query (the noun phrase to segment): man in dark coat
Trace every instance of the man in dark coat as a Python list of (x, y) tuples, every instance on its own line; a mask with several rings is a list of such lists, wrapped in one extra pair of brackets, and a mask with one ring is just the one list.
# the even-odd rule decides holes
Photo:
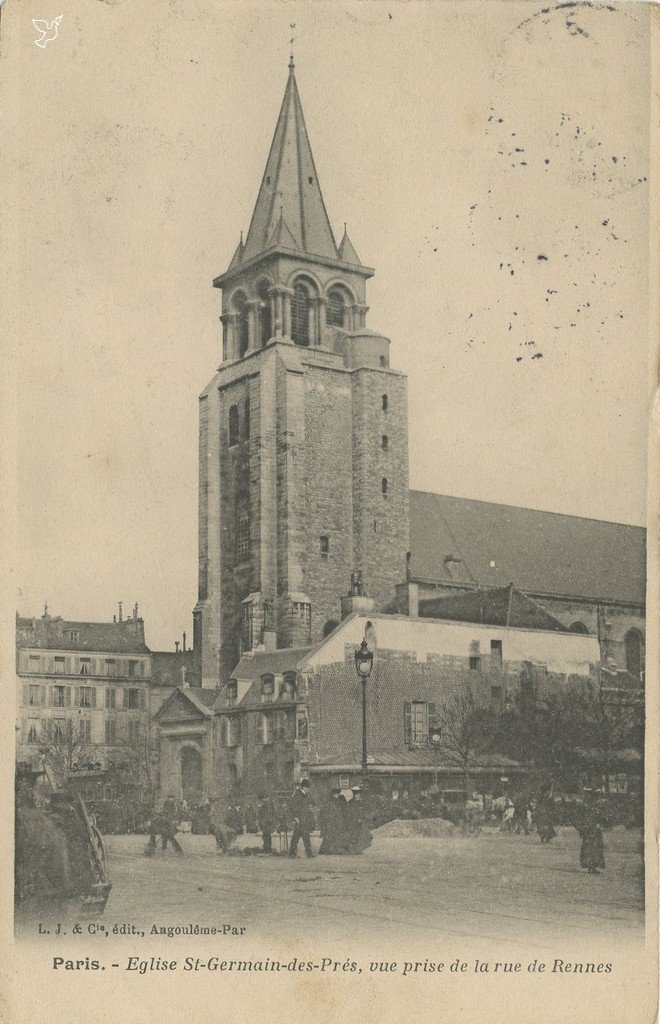
[(262, 834), (263, 848), (263, 853), (272, 853), (272, 832), (277, 828), (277, 813), (272, 799), (269, 796), (261, 794), (257, 814), (257, 824)]
[(309, 801), (309, 792), (310, 782), (304, 778), (294, 792), (291, 802), (291, 813), (293, 820), (293, 831), (290, 844), (289, 857), (296, 857), (298, 842), (302, 839), (306, 855), (310, 859), (313, 855), (311, 845), (310, 832), (315, 823), (313, 811)]
[(150, 856), (155, 852), (156, 844), (156, 835), (160, 835), (162, 843), (162, 850), (165, 851), (168, 842), (171, 843), (173, 849), (179, 855), (183, 855), (183, 851), (175, 836), (178, 830), (178, 815), (176, 802), (172, 796), (168, 796), (164, 803), (161, 811), (157, 813), (151, 827), (151, 834), (147, 852)]

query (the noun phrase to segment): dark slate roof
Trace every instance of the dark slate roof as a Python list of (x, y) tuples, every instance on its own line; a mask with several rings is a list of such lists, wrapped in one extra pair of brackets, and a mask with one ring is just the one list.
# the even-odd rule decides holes
[[(376, 751), (369, 755), (369, 764), (376, 767), (413, 768), (425, 767), (451, 769), (456, 768), (455, 761), (443, 754), (442, 749), (429, 747), (399, 748)], [(357, 751), (351, 751), (347, 753), (322, 756), (308, 767), (310, 771), (321, 767), (344, 766), (359, 767), (361, 763), (361, 754)], [(520, 767), (519, 762), (497, 753), (476, 756), (474, 760), (477, 768), (487, 768), (502, 769)]]
[[(150, 654), (149, 648), (145, 644), (143, 619), (126, 619), (120, 622), (93, 622), (64, 620), (60, 617), (48, 616), (34, 619), (17, 617), (16, 624), (16, 639), (17, 647), (50, 650), (85, 651), (105, 653), (123, 653)], [(67, 634), (71, 631), (76, 631), (79, 635), (77, 640), (71, 640)]]
[[(551, 594), (645, 604), (646, 530), (640, 527), (419, 491), (410, 491), (411, 578), (450, 582), (463, 581), (486, 586), (503, 586), (510, 583), (529, 594)], [(446, 560), (452, 557), (460, 559), (452, 576)]]
[(427, 599), (419, 601), (419, 616), (424, 617), (502, 626), (520, 627), (553, 631), (568, 632), (568, 627), (561, 623), (530, 598), (523, 594), (511, 585), (505, 588), (481, 589)]
[(164, 686), (179, 687), (182, 682), (182, 669), (185, 665), (186, 673), (186, 682), (191, 686), (199, 681), (195, 671), (194, 651), (190, 649), (185, 651), (152, 651), (152, 663), (151, 686)]
[(219, 694), (219, 690), (215, 688), (209, 688), (189, 687), (180, 687), (182, 693), (196, 701), (200, 704), (209, 709), (213, 708)]
[(295, 671), (299, 661), (314, 648), (310, 645), (305, 647), (280, 649), (269, 652), (258, 652), (253, 655), (243, 656), (236, 668), (232, 673), (231, 677), (235, 679), (256, 679), (267, 674), (277, 675), (289, 671)]
[(264, 174), (242, 256), (245, 261), (252, 259), (273, 244), (272, 237), (280, 221), (286, 226), (286, 239), (283, 244), (292, 246), (299, 250), (337, 261), (338, 252), (325, 207), (316, 172), (293, 68), (291, 63), (289, 76)]

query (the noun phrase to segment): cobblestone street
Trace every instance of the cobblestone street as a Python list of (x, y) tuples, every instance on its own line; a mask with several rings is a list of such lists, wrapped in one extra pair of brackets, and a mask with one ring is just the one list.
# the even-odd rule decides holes
[[(367, 936), (501, 940), (556, 948), (556, 942), (582, 944), (591, 937), (601, 942), (641, 939), (643, 927), (641, 832), (616, 829), (606, 834), (606, 871), (594, 877), (579, 869), (579, 838), (573, 829), (563, 829), (550, 847), (542, 846), (537, 836), (512, 836), (489, 830), (469, 839), (459, 834), (440, 838), (376, 838), (363, 856), (303, 858), (216, 855), (211, 836), (179, 836), (185, 851), (182, 859), (168, 850), (152, 859), (144, 857), (144, 836), (109, 837), (108, 844), (113, 889), (103, 919), (106, 926), (131, 922), (148, 932), (152, 925), (234, 925), (254, 936), (272, 930), (281, 934)], [(241, 836), (242, 848), (257, 844), (257, 836)]]

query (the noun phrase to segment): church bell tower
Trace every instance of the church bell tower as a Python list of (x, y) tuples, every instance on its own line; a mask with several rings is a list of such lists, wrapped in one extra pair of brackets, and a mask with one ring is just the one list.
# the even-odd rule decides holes
[(222, 364), (200, 397), (199, 473), (199, 593), (194, 615), (195, 639), (204, 687), (227, 681), (241, 654), (254, 649), (307, 646), (327, 634), (340, 619), (340, 602), (356, 574), (382, 610), (393, 598), (395, 585), (403, 580), (409, 542), (406, 377), (389, 367), (389, 339), (366, 327), (366, 282), (375, 272), (361, 263), (345, 229), (338, 247), (324, 204), (305, 123), (292, 59), (281, 109), (247, 236), (241, 239), (226, 272), (212, 282), (222, 293)]

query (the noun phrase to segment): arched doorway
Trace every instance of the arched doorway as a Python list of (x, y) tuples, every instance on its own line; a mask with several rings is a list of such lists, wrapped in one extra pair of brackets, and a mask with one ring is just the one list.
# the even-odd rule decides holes
[(181, 752), (181, 788), (182, 798), (190, 804), (196, 803), (202, 797), (202, 758), (200, 752), (194, 747), (184, 747)]
[(635, 629), (630, 629), (625, 636), (625, 644), (626, 666), (627, 671), (636, 678), (641, 678), (644, 667), (644, 639), (641, 633)]

